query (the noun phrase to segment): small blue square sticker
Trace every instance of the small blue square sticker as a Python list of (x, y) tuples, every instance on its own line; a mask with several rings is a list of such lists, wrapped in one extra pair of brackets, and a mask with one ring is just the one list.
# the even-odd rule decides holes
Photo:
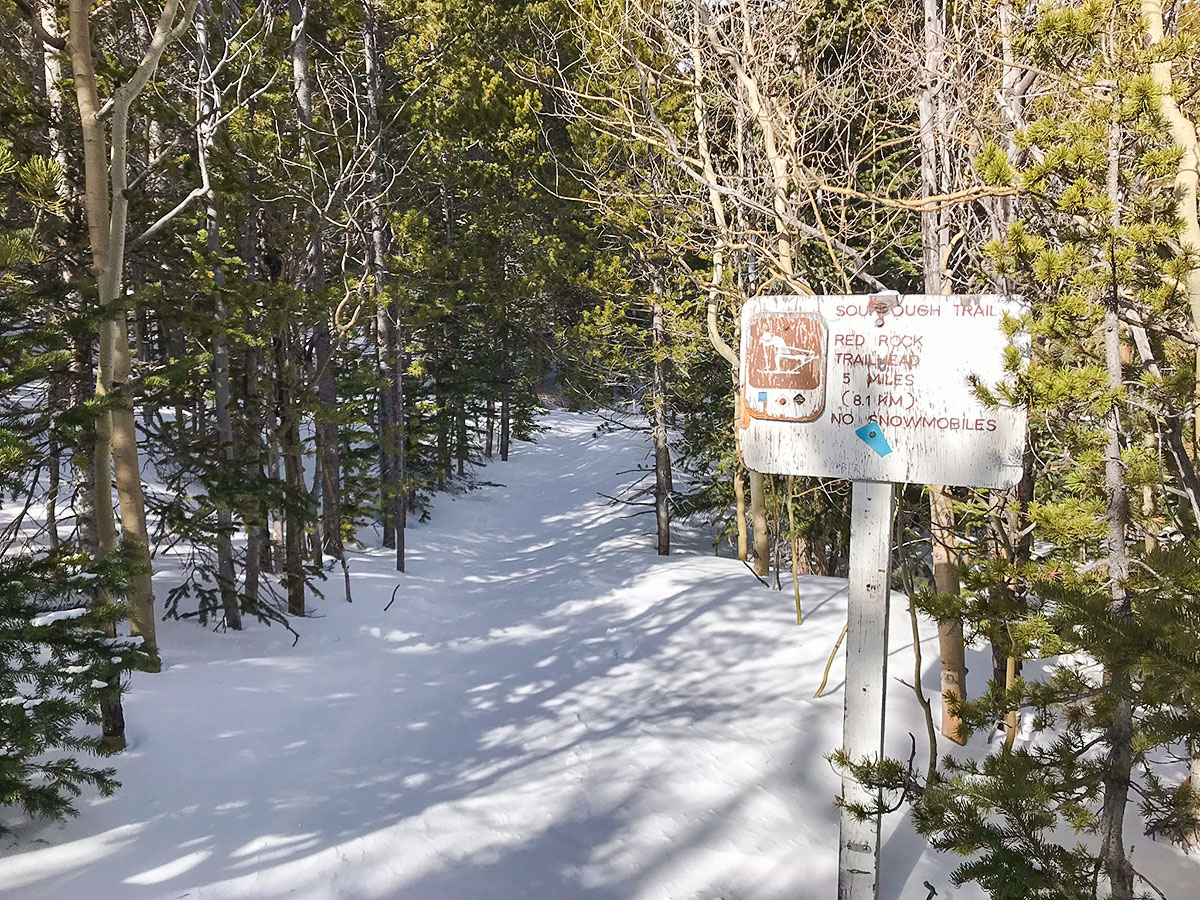
[(758, 391), (758, 402), (766, 403), (768, 399), (768, 393), (765, 391)]

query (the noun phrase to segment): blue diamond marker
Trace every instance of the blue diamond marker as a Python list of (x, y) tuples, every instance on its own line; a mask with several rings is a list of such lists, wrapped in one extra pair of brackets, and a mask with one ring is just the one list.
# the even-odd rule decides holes
[(856, 430), (855, 434), (861, 439), (875, 452), (881, 457), (888, 455), (892, 450), (882, 431), (881, 427), (876, 423), (870, 423)]

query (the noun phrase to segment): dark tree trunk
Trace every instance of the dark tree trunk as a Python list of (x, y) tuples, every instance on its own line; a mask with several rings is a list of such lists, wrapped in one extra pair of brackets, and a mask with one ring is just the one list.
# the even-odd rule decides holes
[(511, 367), (508, 342), (508, 335), (506, 330), (501, 345), (501, 400), (499, 449), (501, 461), (507, 461), (509, 456), (511, 427)]
[(395, 430), (398, 414), (395, 403), (396, 342), (395, 335), (396, 324), (391, 317), (385, 290), (387, 278), (387, 238), (381, 199), (385, 189), (382, 168), (382, 134), (379, 110), (379, 66), (378, 24), (373, 0), (362, 0), (363, 14), (364, 62), (369, 130), (372, 143), (368, 149), (368, 164), (371, 178), (372, 196), (369, 201), (371, 232), (368, 260), (369, 272), (372, 277), (376, 307), (376, 351), (379, 465), (380, 473), (380, 507), (384, 547), (397, 548), (397, 498), (401, 489), (396, 478)]
[(485, 455), (487, 459), (492, 459), (494, 452), (495, 408), (494, 398), (489, 396), (487, 399), (486, 414), (486, 424)]
[(671, 457), (668, 439), (666, 408), (666, 361), (664, 356), (666, 337), (664, 309), (661, 300), (660, 291), (656, 286), (652, 323), (653, 347), (652, 400), (652, 438), (654, 451), (655, 489), (654, 495), (657, 532), (657, 555), (666, 556), (670, 554), (670, 498), (673, 490)]
[(469, 455), (469, 448), (465, 406), (466, 406), (461, 383), (456, 395), (456, 435), (455, 440), (456, 448), (457, 474), (461, 477), (465, 476), (466, 462)]
[(379, 108), (380, 96), (379, 78), (382, 56), (379, 49), (378, 25), (373, 0), (363, 0), (364, 71), (366, 76), (368, 125), (373, 143), (369, 149), (369, 164), (373, 194), (370, 204), (371, 232), (371, 260), (374, 275), (379, 331), (379, 372), (381, 507), (386, 545), (396, 549), (396, 569), (402, 572), (405, 567), (406, 486), (404, 372), (406, 365), (398, 301), (392, 301), (390, 311), (385, 289), (388, 282), (387, 250), (388, 244), (382, 202), (386, 187), (383, 169), (383, 135)]
[(318, 371), (318, 402), (321, 412), (320, 436), (321, 454), (320, 464), (321, 474), (322, 540), (325, 552), (337, 559), (342, 559), (343, 553), (341, 530), (341, 480), (339, 427), (334, 417), (337, 405), (336, 378), (332, 361), (333, 348), (328, 325), (322, 324), (317, 327), (315, 346)]
[[(1134, 873), (1126, 853), (1123, 828), (1134, 761), (1133, 745), (1133, 702), (1130, 670), (1124, 666), (1105, 669), (1109, 691), (1115, 699), (1105, 733), (1108, 754), (1103, 779), (1103, 794), (1100, 819), (1101, 857), (1110, 885), (1113, 900), (1134, 900)], [(1126, 588), (1129, 572), (1126, 537), (1129, 521), (1129, 500), (1121, 457), (1120, 408), (1115, 403), (1106, 421), (1105, 477), (1108, 571), (1112, 616), (1119, 622), (1129, 621), (1134, 613)], [(1117, 275), (1114, 270), (1111, 300), (1105, 313), (1105, 356), (1108, 388), (1115, 397), (1123, 388)], [(1120, 227), (1119, 157), (1120, 145), (1119, 124), (1109, 123), (1108, 193), (1112, 202), (1112, 226), (1114, 231)]]
[(383, 528), (383, 546), (394, 549), (396, 545), (394, 502), (397, 487), (394, 472), (393, 448), (394, 440), (394, 421), (392, 373), (395, 367), (391, 357), (394, 346), (385, 298), (376, 292), (376, 357), (377, 377), (379, 384), (377, 391), (377, 407), (379, 486), (380, 515)]
[(436, 449), (438, 487), (444, 490), (451, 466), (451, 456), (449, 443), (450, 413), (450, 407), (447, 398), (440, 381), (435, 380), (437, 444)]
[[(260, 352), (257, 346), (249, 344), (243, 355), (245, 412), (243, 424), (242, 453), (245, 469), (253, 481), (259, 497), (264, 479), (264, 446), (263, 399), (260, 381)], [(264, 500), (254, 499), (246, 515), (246, 547), (244, 596), (252, 609), (258, 604), (262, 569), (270, 564), (270, 542), (266, 539), (269, 511)], [(239, 253), (246, 267), (248, 279), (258, 279), (257, 249), (258, 237), (258, 209), (253, 203), (246, 215), (240, 237)], [(246, 322), (248, 332), (253, 326), (252, 322)]]
[[(228, 317), (224, 290), (225, 278), (224, 268), (216, 261), (220, 251), (220, 223), (215, 194), (210, 190), (207, 200), (205, 221), (206, 229), (206, 247), (214, 266), (215, 316), (212, 340), (212, 374), (219, 453), (228, 473), (235, 465), (231, 403), (230, 362), (225, 331)], [(226, 625), (233, 630), (242, 630), (242, 620), (237, 588), (232, 544), (233, 510), (227, 499), (218, 504), (216, 546), (218, 564), (217, 581)], [(209, 63), (209, 30), (204, 8), (199, 8), (196, 13), (196, 33), (199, 74), (197, 88), (200, 119), (198, 143), (203, 163), (212, 143), (211, 120), (219, 112), (211, 82), (212, 75)]]
[(324, 472), (323, 441), (322, 429), (318, 428), (315, 435), (315, 452), (313, 482), (308, 491), (308, 508), (313, 514), (308, 521), (306, 532), (307, 549), (315, 566), (320, 567), (324, 565), (322, 538), (322, 514), (320, 508)]
[(394, 418), (391, 440), (391, 454), (395, 487), (391, 502), (391, 509), (395, 532), (396, 570), (404, 573), (406, 564), (406, 545), (405, 540), (409, 492), (407, 473), (408, 442), (407, 437), (407, 417), (404, 375), (407, 365), (402, 328), (400, 329), (399, 300), (392, 303), (392, 315), (395, 325), (392, 335), (393, 344), (390, 350), (390, 357), (394, 362), (391, 402)]
[[(266, 430), (268, 474), (275, 483), (287, 483), (283, 465), (284, 423), (286, 418), (284, 369), (285, 341), (283, 335), (273, 339), (273, 364), (270, 368), (269, 389), (264, 393), (270, 400), (271, 405), (267, 415), (269, 426)], [(271, 531), (271, 554), (272, 572), (281, 577), (286, 570), (286, 514), (283, 508), (272, 510)]]
[[(259, 376), (258, 349), (252, 346), (247, 348), (244, 356), (246, 417), (245, 430), (245, 451), (247, 468), (257, 487), (263, 482), (262, 460), (262, 418)], [(265, 539), (265, 526), (267, 518), (267, 511), (262, 501), (254, 501), (254, 508), (246, 523), (246, 547), (244, 595), (252, 607), (257, 604), (261, 574), (265, 555), (270, 545)]]
[(281, 418), (282, 452), (285, 482), (288, 493), (284, 515), (284, 578), (287, 590), (289, 614), (299, 616), (305, 615), (304, 552), (305, 520), (301, 508), (306, 496), (302, 465), (298, 401), (296, 394), (296, 363), (292, 357), (294, 350), (289, 328), (285, 325), (284, 337), (277, 344), (279, 355), (276, 368), (279, 373), (280, 387), (279, 413)]
[[(49, 469), (49, 480), (46, 501), (46, 520), (47, 534), (50, 548), (53, 552), (60, 547), (60, 539), (57, 512), (61, 489), (62, 446), (57, 423), (51, 422), (48, 434), (48, 444), (47, 453)], [(49, 397), (52, 408), (52, 414), (56, 415), (66, 403), (69, 392), (68, 375), (55, 374), (51, 376), (52, 380), (49, 390)]]

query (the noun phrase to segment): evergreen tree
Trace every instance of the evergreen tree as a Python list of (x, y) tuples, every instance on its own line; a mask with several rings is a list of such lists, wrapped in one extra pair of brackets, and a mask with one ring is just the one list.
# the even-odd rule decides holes
[(126, 548), (101, 560), (73, 541), (50, 541), (54, 549), (29, 547), (39, 524), (26, 515), (37, 500), (45, 468), (39, 441), (49, 431), (61, 440), (97, 414), (95, 406), (63, 410), (47, 400), (47, 384), (64, 377), (70, 354), (66, 349), (69, 329), (88, 326), (56, 316), (45, 308), (40, 285), (53, 277), (53, 267), (44, 250), (45, 226), (64, 215), (61, 193), (62, 169), (53, 161), (37, 155), (20, 161), (8, 144), (0, 143), (0, 197), (15, 198), (0, 207), (0, 217), (16, 226), (0, 231), (0, 318), (6, 325), (0, 336), (0, 489), (25, 500), (20, 513), (5, 527), (0, 552), (0, 804), (18, 806), (32, 816), (57, 817), (75, 812), (71, 801), (90, 785), (106, 795), (116, 788), (112, 769), (92, 767), (78, 757), (121, 748), (124, 735), (97, 733), (103, 717), (118, 709), (122, 677), (134, 668), (146, 668), (150, 662), (139, 637), (116, 637), (115, 624), (127, 613), (122, 603), (136, 559)]
[[(1182, 428), (1194, 394), (1194, 326), (1184, 282), (1196, 263), (1193, 248), (1181, 247), (1174, 184), (1178, 162), (1150, 66), (1163, 49), (1148, 49), (1139, 4), (1118, 1), (1044, 6), (1014, 44), (1022, 59), (1055, 80), (1029, 108), (1030, 122), (1015, 135), (1021, 162), (989, 143), (978, 156), (978, 169), (991, 184), (1017, 186), (1023, 215), (984, 250), (997, 273), (1029, 301), (1030, 314), (1010, 327), (1028, 329), (1033, 344), (1028, 365), (1013, 350), (1006, 384), (977, 386), (985, 402), (1027, 405), (1037, 477), (1026, 515), (1031, 558), (998, 544), (972, 557), (965, 568), (962, 599), (925, 593), (920, 605), (938, 618), (964, 616), (970, 633), (1007, 646), (1011, 665), (978, 700), (951, 704), (962, 718), (962, 738), (1004, 722), (1007, 734), (981, 757), (950, 757), (925, 781), (894, 759), (873, 765), (835, 756), (862, 777), (914, 799), (914, 823), (936, 848), (969, 857), (953, 874), (954, 883), (977, 882), (995, 898), (1133, 898), (1140, 877), (1126, 851), (1127, 805), (1137, 800), (1142, 830), (1189, 843), (1195, 839), (1197, 796), (1182, 783), (1187, 752), (1200, 735), (1195, 703), (1197, 685), (1197, 482)], [(980, 524), (1006, 512), (985, 501), (967, 514)], [(1021, 660), (1046, 660), (1044, 677), (1022, 674)], [(1030, 732), (1018, 744), (1018, 722)], [(1175, 50), (1193, 45), (1183, 34)]]

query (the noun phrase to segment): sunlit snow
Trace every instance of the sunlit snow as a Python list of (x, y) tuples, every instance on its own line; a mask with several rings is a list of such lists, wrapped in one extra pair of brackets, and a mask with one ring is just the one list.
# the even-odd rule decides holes
[[(394, 898), (439, 900), (828, 899), (836, 896), (838, 779), (824, 757), (840, 742), (843, 667), (835, 662), (824, 697), (813, 699), (826, 659), (845, 621), (844, 581), (808, 577), (802, 585), (805, 625), (796, 627), (792, 593), (763, 587), (738, 560), (713, 555), (707, 534), (680, 532), (671, 558), (654, 556), (650, 517), (632, 517), (599, 495), (618, 493), (626, 471), (645, 458), (644, 438), (632, 432), (596, 435), (597, 417), (554, 412), (534, 444), (518, 444), (510, 463), (489, 465), (485, 477), (502, 485), (437, 499), (430, 522), (410, 530), (409, 574), (396, 575), (387, 550), (351, 553), (354, 604), (344, 603), (335, 577), (307, 620), (296, 622), (298, 645), (282, 628), (253, 625), (243, 634), (214, 634), (191, 623), (162, 623), (163, 673), (135, 675), (125, 703), (131, 746), (112, 760), (124, 785), (112, 799), (83, 798), (80, 817), (61, 825), (20, 825), (1, 841), (0, 896), (20, 900), (307, 900)], [(979, 891), (950, 887), (946, 875), (959, 861), (933, 855), (899, 812), (883, 822), (883, 900), (926, 900), (928, 880), (943, 898), (978, 900)], [(890, 632), (889, 751), (907, 758), (915, 734), (921, 759), (925, 730), (911, 687), (913, 656), (905, 598), (895, 597)], [(1135, 859), (1153, 865), (1170, 897), (1187, 897), (1197, 868), (1171, 848), (1139, 839)], [(924, 641), (924, 690), (938, 703), (936, 642), (930, 625)], [(977, 650), (968, 661), (981, 686), (991, 661)], [(169, 575), (155, 579), (160, 597), (170, 585)], [(398, 580), (397, 602), (384, 611)]]

